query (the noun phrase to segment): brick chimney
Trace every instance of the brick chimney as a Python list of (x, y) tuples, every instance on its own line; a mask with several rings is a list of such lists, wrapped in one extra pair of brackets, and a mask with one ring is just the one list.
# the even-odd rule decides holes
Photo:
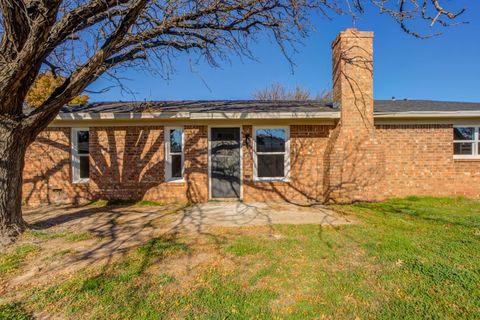
[(352, 28), (344, 31), (339, 34), (332, 44), (333, 76), (333, 100), (336, 105), (340, 106), (341, 110), (341, 126), (353, 126), (358, 130), (364, 129), (371, 130), (373, 127), (373, 32), (364, 32)]
[(384, 154), (375, 137), (375, 129), (373, 113), (373, 32), (362, 32), (355, 29), (347, 29), (339, 34), (332, 44), (333, 76), (333, 95), (334, 105), (340, 108), (340, 119), (329, 140), (324, 159), (325, 170), (324, 189), (324, 200), (327, 202), (346, 203), (354, 201), (369, 199), (375, 199), (376, 189), (384, 171)]

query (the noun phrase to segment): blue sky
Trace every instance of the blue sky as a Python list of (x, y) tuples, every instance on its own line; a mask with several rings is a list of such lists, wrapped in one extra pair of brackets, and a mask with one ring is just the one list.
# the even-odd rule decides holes
[[(281, 83), (289, 87), (299, 84), (308, 89), (314, 94), (331, 88), (331, 42), (340, 31), (353, 26), (352, 18), (334, 16), (332, 21), (316, 16), (313, 23), (317, 30), (297, 46), (298, 53), (292, 56), (295, 63), (293, 70), (276, 45), (266, 39), (251, 46), (257, 60), (242, 59), (232, 56), (231, 62), (223, 63), (220, 68), (212, 68), (206, 64), (192, 65), (189, 61), (196, 58), (182, 55), (174, 62), (175, 71), (168, 80), (144, 72), (129, 69), (120, 71), (119, 75), (129, 80), (123, 80), (124, 86), (129, 88), (134, 94), (122, 92), (118, 87), (100, 94), (90, 94), (91, 101), (134, 100), (201, 100), (224, 99), (249, 99), (254, 90), (263, 88), (274, 82)], [(394, 21), (385, 15), (378, 15), (373, 9), (356, 21), (356, 27), (361, 30), (374, 31), (374, 94), (376, 99), (389, 99), (394, 96), (398, 98), (480, 102), (480, 2), (471, 1), (463, 20), (470, 20), (469, 24), (441, 29), (443, 35), (425, 40), (417, 39), (404, 33)], [(97, 91), (113, 84), (105, 78), (100, 78), (88, 88)]]

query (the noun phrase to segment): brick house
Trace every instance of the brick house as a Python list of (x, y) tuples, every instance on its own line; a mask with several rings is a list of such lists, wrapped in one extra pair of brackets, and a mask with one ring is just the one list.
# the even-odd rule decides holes
[(135, 199), (202, 202), (212, 199), (232, 198), (247, 201), (275, 201), (282, 200), (298, 203), (334, 201), (379, 200), (390, 197), (412, 195), (461, 195), (471, 197), (480, 197), (480, 103), (465, 103), (403, 100), (399, 101), (373, 101), (373, 33), (349, 29), (339, 34), (333, 43), (333, 104), (310, 101), (194, 101), (131, 103), (96, 103), (86, 106), (71, 106), (62, 110), (58, 116), (30, 147), (26, 157), (23, 193), (25, 204), (79, 202), (96, 199)]

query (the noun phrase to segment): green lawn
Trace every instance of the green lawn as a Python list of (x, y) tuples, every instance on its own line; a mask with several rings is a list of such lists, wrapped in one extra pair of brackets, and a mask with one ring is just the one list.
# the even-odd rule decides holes
[[(0, 306), (0, 318), (28, 319), (31, 315), (39, 312), (58, 315), (68, 318), (109, 319), (311, 319), (333, 318), (338, 319), (460, 319), (480, 319), (480, 202), (457, 198), (426, 198), (411, 197), (379, 203), (363, 203), (335, 208), (354, 217), (358, 224), (336, 227), (324, 227), (312, 225), (295, 225), (274, 226), (273, 230), (263, 227), (224, 230), (221, 234), (205, 235), (202, 241), (188, 237), (156, 238), (133, 250), (125, 257), (100, 270), (85, 270), (74, 277), (49, 287), (31, 288), (23, 300)], [(36, 250), (30, 247), (17, 252), (15, 259), (5, 259), (2, 271), (16, 267), (20, 258)], [(190, 260), (198, 261), (192, 267), (190, 276), (175, 274), (175, 265)]]

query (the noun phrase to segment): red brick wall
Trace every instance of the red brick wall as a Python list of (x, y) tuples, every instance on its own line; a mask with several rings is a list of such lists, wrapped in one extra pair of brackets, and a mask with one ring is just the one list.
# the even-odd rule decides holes
[(163, 126), (149, 127), (106, 127), (90, 128), (90, 153), (91, 167), (89, 187), (94, 198), (109, 199), (143, 199), (148, 200), (167, 201), (180, 199), (185, 200), (185, 183), (164, 183), (164, 162), (165, 150)]
[(469, 197), (476, 198), (480, 198), (480, 161), (476, 160), (465, 160), (455, 160), (454, 163), (455, 184), (454, 185), (456, 195)]
[(208, 126), (185, 126), (184, 129), (185, 151), (185, 177), (187, 189), (186, 190), (186, 196), (189, 202), (204, 202), (208, 201)]
[(329, 202), (349, 202), (368, 198), (381, 192), (378, 188), (378, 183), (383, 177), (384, 152), (374, 133), (373, 104), (373, 32), (360, 32), (355, 29), (349, 29), (340, 33), (332, 45), (333, 75), (333, 100), (340, 105), (340, 123), (334, 131), (327, 147), (325, 164), (324, 195), (325, 200)]
[[(246, 202), (258, 201), (286, 201), (297, 203), (317, 202), (323, 200), (323, 187), (324, 153), (328, 140), (329, 134), (334, 126), (322, 125), (292, 125), (290, 128), (290, 181), (286, 182), (258, 182), (253, 181), (253, 156), (252, 143), (248, 147), (244, 142), (243, 147), (243, 175), (244, 179), (243, 192), (243, 197)], [(243, 142), (248, 134), (252, 138), (252, 126), (243, 126)]]
[(343, 126), (354, 127), (358, 130), (370, 130), (373, 126), (373, 32), (365, 32), (354, 29), (347, 29), (338, 35), (332, 44), (332, 62), (333, 100), (341, 105), (341, 117), (340, 121)]
[(78, 185), (72, 184), (71, 172), (70, 135), (70, 128), (50, 128), (39, 135), (36, 140), (29, 148), (25, 157), (25, 162), (23, 192), (23, 196), (25, 204), (30, 205), (36, 205), (40, 203), (64, 203), (77, 202), (89, 197), (88, 188), (84, 185)]
[[(164, 141), (163, 126), (145, 127), (106, 127), (90, 128), (91, 179), (88, 184), (73, 184), (71, 176), (70, 128), (50, 128), (42, 133), (27, 151), (24, 178), (24, 199), (26, 204), (81, 202), (96, 199), (142, 199), (160, 201), (180, 201), (203, 202), (208, 201), (208, 141), (207, 126), (185, 126), (185, 182), (164, 182)], [(350, 149), (353, 155), (342, 160), (354, 165), (374, 157), (381, 160), (375, 180), (367, 185), (360, 183), (363, 179), (372, 179), (371, 172), (355, 173), (345, 179), (344, 183), (353, 185), (355, 194), (362, 200), (375, 200), (408, 195), (461, 195), (480, 198), (480, 161), (453, 160), (452, 125), (406, 125), (377, 125), (374, 132), (377, 148), (374, 155), (361, 153), (361, 158), (357, 157), (355, 144), (351, 144)], [(257, 201), (288, 201), (296, 203), (323, 201), (332, 187), (325, 172), (327, 166), (335, 166), (330, 156), (328, 147), (334, 139), (334, 127), (329, 125), (290, 125), (290, 151), (291, 163), (290, 182), (253, 182), (253, 162), (251, 146), (244, 143), (248, 134), (252, 138), (252, 126), (245, 124), (242, 128), (243, 136), (243, 199), (248, 202)]]
[(90, 127), (90, 178), (88, 183), (76, 184), (72, 183), (71, 170), (70, 137), (70, 128), (50, 128), (42, 133), (27, 151), (24, 175), (24, 203), (30, 205), (57, 203), (75, 203), (98, 199), (140, 199), (160, 201), (190, 201), (195, 202), (208, 200), (207, 139), (207, 126), (188, 126), (184, 127), (185, 141), (185, 182), (164, 182), (165, 152), (163, 125), (154, 127)]
[(378, 182), (378, 189), (379, 193), (370, 195), (369, 199), (378, 199), (410, 195), (451, 195), (455, 194), (454, 186), (455, 170), (453, 158), (453, 137), (451, 125), (377, 125), (375, 133), (383, 148), (385, 157), (383, 178)]

